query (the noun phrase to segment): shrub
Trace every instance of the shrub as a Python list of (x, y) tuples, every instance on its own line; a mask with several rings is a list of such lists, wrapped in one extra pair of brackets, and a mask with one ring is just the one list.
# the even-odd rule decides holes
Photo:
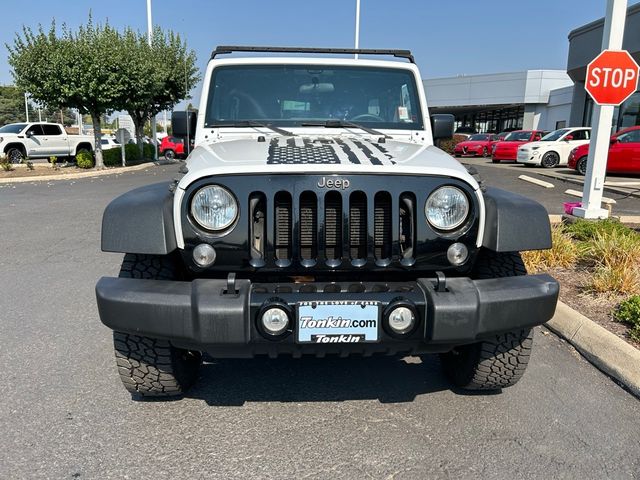
[(155, 149), (154, 145), (145, 143), (144, 145), (143, 143), (143, 158), (149, 160), (153, 160), (154, 158)]
[(587, 287), (597, 292), (631, 294), (640, 293), (640, 243), (640, 236), (631, 230), (627, 232), (616, 227), (606, 233), (597, 231), (592, 240), (583, 244), (581, 248), (584, 258), (593, 264), (595, 269), (591, 282)]
[(640, 295), (635, 295), (620, 303), (614, 312), (614, 318), (619, 322), (627, 324), (630, 328), (629, 334), (631, 338), (637, 341), (640, 341)]
[(464, 135), (454, 134), (452, 138), (443, 140), (440, 141), (438, 147), (442, 150), (452, 155), (453, 155), (455, 146), (459, 143), (466, 140), (468, 138)]
[(3, 161), (5, 160), (1, 161), (0, 160), (0, 165), (3, 170), (8, 172), (14, 170), (13, 166), (7, 161)]
[(25, 164), (26, 162), (27, 169), (33, 171), (35, 168), (33, 162), (27, 158), (26, 160), (25, 158)]
[(579, 241), (588, 241), (594, 239), (598, 233), (604, 235), (608, 235), (616, 233), (628, 235), (633, 235), (635, 232), (617, 220), (613, 219), (608, 219), (596, 221), (589, 221), (580, 219), (574, 223), (566, 225), (566, 232)]
[(92, 168), (94, 166), (93, 157), (91, 153), (86, 151), (80, 151), (76, 156), (76, 163), (79, 168), (86, 169)]
[(125, 156), (127, 163), (131, 162), (135, 162), (140, 160), (140, 155), (138, 147), (136, 144), (126, 144), (125, 147)]
[(553, 225), (551, 230), (552, 236), (552, 248), (545, 250), (528, 251), (521, 253), (528, 272), (535, 273), (548, 270), (555, 267), (568, 268), (574, 265), (577, 261), (579, 257), (579, 250), (577, 245), (572, 241), (571, 236), (567, 234), (563, 224)]
[(103, 150), (103, 159), (104, 165), (109, 167), (118, 166), (122, 165), (121, 154), (121, 148), (110, 148), (112, 149)]

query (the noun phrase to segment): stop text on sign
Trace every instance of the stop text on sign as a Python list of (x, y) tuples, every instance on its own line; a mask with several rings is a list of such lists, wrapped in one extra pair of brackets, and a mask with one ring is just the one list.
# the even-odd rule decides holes
[(637, 69), (627, 68), (626, 69), (606, 67), (596, 67), (591, 70), (591, 74), (589, 77), (589, 86), (593, 87), (597, 87), (601, 85), (605, 86), (610, 86), (614, 88), (627, 88), (630, 84), (637, 85)]
[(635, 92), (638, 84), (639, 70), (638, 65), (633, 58), (627, 51), (605, 50), (598, 55), (587, 67), (585, 83), (585, 89), (598, 105), (619, 105)]

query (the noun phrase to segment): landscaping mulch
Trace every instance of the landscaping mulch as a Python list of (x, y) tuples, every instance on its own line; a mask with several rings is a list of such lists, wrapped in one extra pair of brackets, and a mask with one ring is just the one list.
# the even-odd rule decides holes
[(605, 294), (597, 294), (586, 291), (584, 285), (588, 284), (591, 273), (584, 268), (576, 267), (571, 269), (557, 268), (553, 269), (548, 273), (558, 280), (560, 284), (560, 300), (571, 307), (633, 346), (640, 349), (640, 343), (633, 340), (628, 335), (629, 329), (626, 325), (614, 320), (612, 313), (616, 306), (629, 295)]

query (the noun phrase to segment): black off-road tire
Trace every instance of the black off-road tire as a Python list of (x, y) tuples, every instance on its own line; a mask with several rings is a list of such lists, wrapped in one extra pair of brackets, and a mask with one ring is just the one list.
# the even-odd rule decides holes
[(197, 379), (201, 358), (200, 353), (176, 348), (167, 341), (118, 332), (113, 332), (117, 368), (121, 380), (126, 389), (133, 395), (144, 397), (165, 397), (182, 395)]
[(559, 165), (560, 161), (560, 156), (557, 152), (551, 151), (544, 154), (541, 160), (541, 166), (545, 168), (554, 168)]
[[(468, 390), (497, 390), (511, 386), (518, 382), (523, 375), (528, 363), (532, 347), (533, 329), (526, 328), (500, 334), (476, 343), (457, 347), (452, 351), (441, 355), (441, 361), (446, 375), (456, 386)], [(476, 279), (484, 279), (526, 275), (526, 269), (518, 252), (498, 253), (484, 250), (480, 252), (472, 276)]]
[[(196, 380), (202, 358), (200, 353), (175, 347), (168, 341), (114, 331), (113, 335), (116, 360), (119, 376), (126, 389), (134, 396), (149, 397), (166, 397), (183, 395)], [(164, 280), (176, 280), (182, 277), (177, 261), (171, 256), (125, 254), (119, 277)]]

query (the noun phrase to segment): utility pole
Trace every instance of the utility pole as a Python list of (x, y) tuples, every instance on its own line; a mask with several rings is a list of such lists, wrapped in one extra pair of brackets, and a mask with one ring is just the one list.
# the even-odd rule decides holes
[[(582, 207), (573, 209), (573, 214), (578, 217), (590, 219), (608, 218), (608, 210), (601, 208), (607, 161), (610, 142), (611, 129), (614, 111), (614, 105), (600, 105), (594, 104), (592, 127), (592, 137), (590, 141), (587, 165), (587, 170), (584, 183)], [(607, 0), (607, 7), (604, 26), (602, 44), (602, 50), (621, 50), (622, 46), (627, 7), (627, 0)]]
[(25, 106), (25, 108), (26, 122), (29, 123), (29, 119), (28, 102), (28, 97), (26, 91), (24, 94)]
[[(355, 33), (355, 49), (359, 49), (359, 40), (360, 18), (360, 0), (356, 0), (356, 12)], [(355, 59), (358, 59), (358, 55), (356, 52), (355, 57)]]
[[(148, 40), (149, 46), (152, 46), (153, 26), (152, 21), (152, 17), (151, 0), (147, 0), (147, 18), (148, 36)], [(152, 138), (154, 149), (154, 161), (158, 161), (157, 133), (156, 130), (156, 119), (154, 114), (151, 119)]]

